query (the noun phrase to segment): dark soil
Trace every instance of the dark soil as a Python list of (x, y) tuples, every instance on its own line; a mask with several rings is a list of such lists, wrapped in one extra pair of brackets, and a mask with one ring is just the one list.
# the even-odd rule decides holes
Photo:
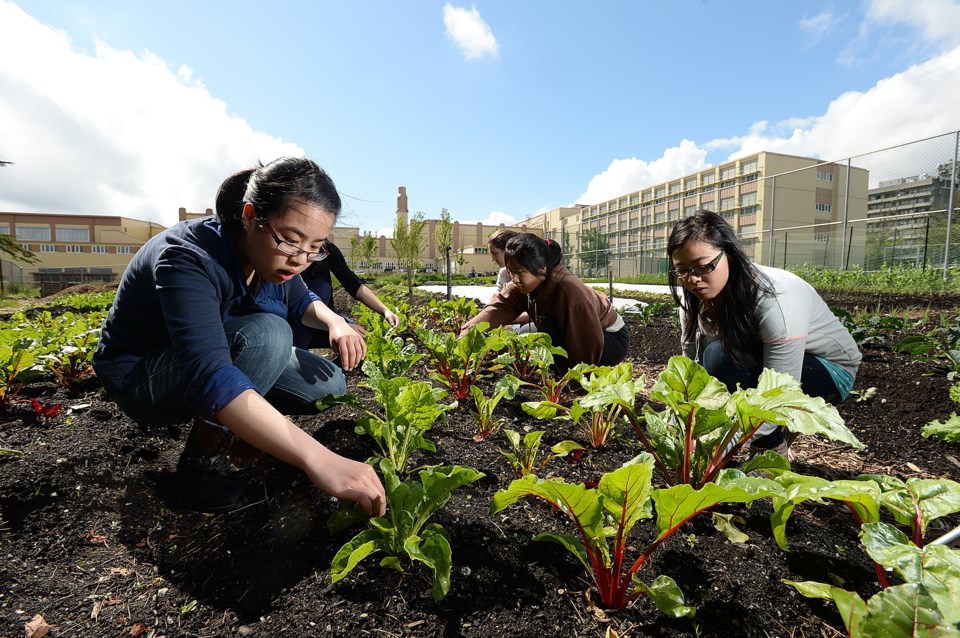
[[(239, 469), (259, 499), (252, 505), (227, 515), (199, 515), (181, 509), (170, 478), (185, 437), (185, 427), (145, 428), (128, 419), (98, 390), (95, 379), (70, 393), (51, 384), (28, 386), (23, 395), (64, 406), (50, 424), (39, 421), (29, 404), (16, 404), (0, 416), (0, 446), (25, 452), (23, 458), (0, 457), (0, 636), (23, 636), (25, 623), (40, 613), (52, 627), (51, 636), (373, 636), (554, 637), (585, 636), (846, 636), (834, 606), (800, 596), (780, 579), (827, 581), (871, 597), (879, 589), (873, 567), (859, 544), (856, 522), (841, 506), (800, 506), (789, 523), (790, 552), (782, 552), (772, 540), (769, 503), (723, 509), (742, 517), (750, 541), (733, 545), (701, 515), (659, 547), (638, 575), (648, 584), (659, 574), (671, 575), (698, 610), (694, 621), (668, 619), (644, 598), (620, 613), (598, 610), (584, 571), (571, 554), (556, 545), (531, 540), (535, 532), (572, 532), (569, 522), (540, 501), (523, 501), (495, 516), (489, 514), (490, 497), (514, 478), (499, 449), (506, 446), (502, 433), (476, 443), (474, 422), (464, 406), (427, 434), (439, 450), (419, 462), (470, 466), (486, 474), (481, 481), (458, 490), (434, 519), (448, 530), (454, 555), (450, 594), (438, 603), (431, 598), (430, 573), (418, 563), (401, 573), (380, 569), (377, 558), (368, 558), (344, 580), (332, 586), (328, 569), (333, 556), (353, 531), (331, 536), (325, 524), (338, 505), (312, 487), (301, 473), (268, 457)], [(877, 389), (870, 400), (850, 399), (839, 408), (848, 426), (868, 448), (864, 453), (815, 437), (801, 437), (794, 446), (796, 471), (832, 478), (853, 478), (865, 472), (960, 479), (960, 449), (921, 438), (920, 426), (956, 411), (943, 370), (882, 345), (867, 347), (855, 390)], [(680, 335), (666, 309), (646, 327), (631, 317), (632, 343), (629, 359), (650, 384), (678, 348)], [(296, 422), (336, 451), (360, 460), (375, 454), (371, 442), (353, 433), (354, 410), (341, 406)], [(593, 481), (639, 452), (634, 435), (626, 428), (620, 437), (574, 464), (555, 459), (546, 470), (574, 482)], [(960, 299), (866, 294), (830, 295), (830, 305), (894, 313), (906, 308), (935, 322), (940, 311), (956, 312)], [(567, 425), (532, 421), (515, 403), (500, 405), (508, 428), (548, 430), (544, 444), (581, 436)], [(651, 521), (640, 521), (629, 554), (634, 560), (655, 535)], [(368, 398), (357, 372), (348, 375), (351, 391)], [(946, 530), (930, 529), (928, 540)], [(894, 344), (903, 334), (887, 335)], [(338, 296), (341, 310), (350, 304)]]

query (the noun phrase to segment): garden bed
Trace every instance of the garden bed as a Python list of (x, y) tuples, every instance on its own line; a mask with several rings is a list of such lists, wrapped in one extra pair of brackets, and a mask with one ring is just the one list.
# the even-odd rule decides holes
[[(515, 477), (500, 450), (507, 446), (502, 433), (477, 443), (475, 423), (464, 404), (425, 435), (437, 444), (437, 454), (417, 456), (416, 463), (461, 465), (481, 471), (485, 477), (456, 491), (434, 518), (449, 532), (453, 558), (450, 593), (437, 603), (431, 596), (431, 574), (419, 563), (401, 573), (379, 568), (377, 558), (368, 558), (339, 583), (330, 584), (330, 560), (353, 533), (329, 534), (325, 523), (338, 504), (314, 489), (300, 472), (267, 457), (239, 469), (257, 496), (255, 504), (223, 516), (185, 512), (171, 493), (171, 475), (185, 438), (183, 427), (145, 428), (129, 420), (97, 389), (95, 380), (70, 392), (50, 382), (29, 386), (24, 394), (48, 404), (63, 403), (63, 411), (46, 424), (28, 404), (15, 404), (0, 416), (0, 446), (25, 452), (23, 458), (0, 457), (0, 636), (20, 636), (32, 616), (42, 613), (54, 636), (513, 636), (685, 636), (846, 636), (834, 605), (802, 597), (780, 579), (825, 581), (870, 597), (879, 589), (873, 565), (861, 547), (855, 521), (841, 505), (800, 505), (789, 522), (790, 552), (780, 550), (772, 538), (769, 502), (719, 508), (742, 518), (749, 541), (733, 544), (703, 516), (695, 518), (657, 550), (638, 575), (648, 583), (659, 573), (673, 577), (697, 612), (693, 619), (668, 619), (646, 598), (615, 614), (599, 608), (581, 565), (561, 546), (531, 540), (536, 532), (573, 533), (569, 521), (541, 501), (524, 500), (492, 516), (489, 499)], [(846, 424), (868, 448), (863, 452), (817, 437), (800, 437), (794, 447), (794, 470), (834, 480), (867, 473), (960, 480), (960, 448), (921, 438), (920, 426), (958, 410), (947, 394), (951, 385), (939, 367), (879, 345), (866, 348), (855, 390), (877, 389), (869, 400), (849, 400), (838, 409)], [(632, 317), (630, 361), (650, 385), (679, 347), (678, 327), (666, 309), (647, 327)], [(592, 482), (640, 452), (635, 435), (626, 427), (606, 448), (588, 452), (577, 464), (555, 458), (544, 470), (572, 482)], [(332, 449), (360, 460), (376, 453), (371, 441), (354, 433), (355, 408), (339, 405), (319, 415), (294, 419)], [(956, 310), (960, 299), (842, 293), (828, 299), (831, 305), (874, 312)], [(535, 421), (519, 408), (519, 401), (503, 402), (497, 411), (514, 431), (545, 430), (544, 446), (579, 436), (567, 423)], [(640, 521), (627, 556), (635, 556), (656, 536), (652, 523)], [(349, 391), (368, 398), (358, 371), (348, 374)], [(945, 519), (947, 526), (960, 523), (954, 515)], [(338, 306), (349, 305), (338, 291)], [(928, 539), (946, 530), (929, 530)]]

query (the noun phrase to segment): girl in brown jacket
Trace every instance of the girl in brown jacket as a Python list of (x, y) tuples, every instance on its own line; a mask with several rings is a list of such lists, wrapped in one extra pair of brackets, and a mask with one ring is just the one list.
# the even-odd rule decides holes
[(557, 242), (527, 233), (519, 233), (508, 241), (505, 248), (505, 262), (511, 279), (483, 310), (464, 325), (461, 336), (472, 327), (485, 321), (493, 327), (514, 323), (526, 311), (542, 332), (550, 334), (553, 344), (563, 347), (568, 352), (568, 360), (556, 359), (560, 370), (582, 362), (610, 366), (624, 361), (629, 348), (629, 332), (624, 322), (605, 295), (585, 285), (562, 264), (562, 250)]

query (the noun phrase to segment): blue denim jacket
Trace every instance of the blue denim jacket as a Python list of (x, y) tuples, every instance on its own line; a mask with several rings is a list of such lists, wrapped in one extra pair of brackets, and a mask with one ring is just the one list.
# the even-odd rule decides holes
[(103, 325), (100, 342), (93, 361), (96, 372), (110, 395), (123, 394), (130, 371), (147, 355), (173, 347), (188, 388), (183, 398), (186, 405), (209, 414), (218, 411), (247, 389), (258, 390), (233, 363), (224, 330), (224, 323), (232, 317), (258, 312), (268, 312), (287, 319), (301, 317), (310, 303), (319, 299), (308, 290), (299, 275), (281, 285), (262, 281), (255, 295), (246, 284), (236, 247), (236, 234), (213, 218), (207, 217), (180, 223), (152, 238), (137, 252), (124, 273), (113, 305)]

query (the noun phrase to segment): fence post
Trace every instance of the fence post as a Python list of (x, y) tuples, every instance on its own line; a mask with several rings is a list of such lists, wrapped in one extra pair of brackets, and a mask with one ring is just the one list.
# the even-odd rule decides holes
[(774, 261), (775, 257), (773, 248), (775, 244), (774, 234), (775, 224), (776, 183), (776, 174), (772, 178), (772, 191), (770, 211), (770, 257), (767, 262), (769, 266), (774, 266)]
[(945, 251), (943, 271), (943, 278), (947, 279), (949, 271), (950, 254), (951, 232), (953, 211), (956, 201), (956, 197), (958, 166), (958, 146), (960, 146), (960, 129), (955, 134), (953, 163), (951, 169), (951, 181), (950, 192), (948, 198), (947, 223), (945, 245)]
[(784, 232), (784, 243), (783, 262), (782, 269), (786, 270), (787, 266), (788, 241), (788, 232)]
[(925, 219), (926, 223), (925, 232), (925, 238), (923, 248), (923, 265), (922, 270), (925, 271), (927, 263), (928, 255), (929, 230), (930, 218), (929, 214)]
[[(845, 190), (844, 197), (842, 233), (846, 236), (848, 227), (849, 209), (850, 183), (851, 177), (851, 159), (848, 157), (846, 168)], [(844, 265), (842, 270), (847, 270), (849, 266), (850, 250), (850, 241), (844, 246), (842, 246), (842, 251), (841, 258)], [(850, 236), (852, 240), (852, 226)]]

